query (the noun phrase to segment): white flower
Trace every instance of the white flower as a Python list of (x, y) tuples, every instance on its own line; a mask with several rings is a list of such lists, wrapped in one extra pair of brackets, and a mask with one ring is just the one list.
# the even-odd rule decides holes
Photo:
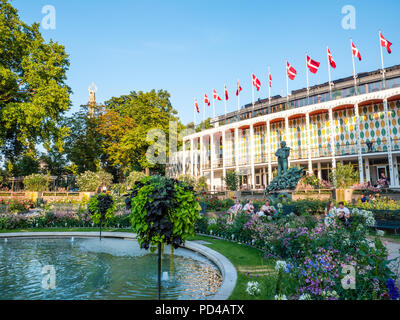
[(287, 295), (275, 295), (275, 300), (288, 300), (286, 296)]
[(287, 266), (286, 262), (281, 260), (279, 260), (276, 262), (275, 269), (276, 271), (285, 270)]
[(246, 292), (250, 295), (254, 296), (260, 294), (261, 290), (260, 291), (260, 286), (258, 282), (248, 282), (247, 285)]
[(385, 233), (383, 230), (377, 230), (376, 234), (377, 232), (377, 236), (383, 237)]
[(300, 295), (298, 300), (311, 300), (311, 296), (308, 294), (304, 294)]

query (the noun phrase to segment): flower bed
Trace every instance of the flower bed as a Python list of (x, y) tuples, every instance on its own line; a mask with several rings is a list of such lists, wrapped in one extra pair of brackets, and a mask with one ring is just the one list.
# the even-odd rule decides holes
[[(293, 214), (285, 216), (279, 215), (269, 220), (264, 217), (253, 216), (241, 214), (232, 222), (227, 221), (224, 217), (210, 220), (205, 218), (199, 221), (197, 227), (198, 231), (249, 244), (259, 248), (265, 252), (265, 258), (284, 261), (285, 266), (282, 270), (278, 268), (279, 274), (277, 282), (276, 299), (312, 300), (362, 299), (389, 299), (395, 297), (396, 289), (393, 285), (393, 280), (398, 278), (389, 268), (388, 253), (381, 240), (381, 232), (377, 234), (373, 241), (367, 239), (367, 233), (370, 226), (376, 224), (373, 215), (370, 211), (354, 209), (350, 226), (346, 228), (340, 220), (334, 220), (330, 225), (326, 225), (310, 215), (299, 217)], [(248, 291), (255, 292), (255, 284), (251, 284)], [(354, 277), (349, 276), (346, 272), (354, 272)]]

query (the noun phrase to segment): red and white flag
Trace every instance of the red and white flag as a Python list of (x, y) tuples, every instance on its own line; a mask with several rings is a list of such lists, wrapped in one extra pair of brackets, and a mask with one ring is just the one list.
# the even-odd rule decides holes
[(391, 54), (391, 51), (392, 53), (390, 46), (391, 48), (392, 43), (385, 39), (381, 32), (380, 33), (380, 40), (381, 46), (386, 48), (389, 54)]
[(312, 59), (307, 55), (307, 66), (310, 71), (311, 72), (315, 74), (317, 72), (320, 65), (320, 62), (318, 62)]
[(272, 87), (272, 77), (270, 72), (269, 71), (268, 79), (269, 83), (269, 87)]
[(328, 57), (329, 62), (331, 67), (335, 69), (336, 68), (336, 64), (330, 51), (328, 47), (327, 51)]
[(356, 46), (354, 45), (353, 41), (351, 41), (352, 51), (353, 56), (358, 58), (359, 60), (360, 62), (361, 60), (361, 56), (360, 52)]
[(204, 103), (206, 103), (209, 107), (210, 105), (210, 101), (207, 95), (205, 93), (204, 95)]
[(213, 98), (214, 100), (218, 100), (221, 101), (222, 100), (217, 93), (215, 89), (213, 89)]
[(198, 104), (197, 99), (195, 99), (195, 105), (197, 113), (201, 113), (200, 112)]
[(240, 96), (239, 95), (242, 90), (242, 87), (240, 85), (238, 80), (237, 85), (236, 96)]
[(287, 74), (289, 78), (289, 79), (294, 80), (296, 75), (297, 75), (297, 71), (292, 67), (288, 61), (287, 62)]
[(261, 83), (259, 79), (253, 74), (252, 75), (252, 79), (253, 87), (254, 85), (257, 89), (257, 91), (259, 91), (261, 86)]
[(224, 91), (225, 95), (225, 99), (226, 101), (230, 99), (229, 98), (227, 88), (225, 84)]

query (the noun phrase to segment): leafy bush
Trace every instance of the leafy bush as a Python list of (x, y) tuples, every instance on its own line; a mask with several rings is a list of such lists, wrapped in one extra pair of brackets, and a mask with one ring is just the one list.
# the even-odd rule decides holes
[(145, 177), (134, 185), (127, 199), (127, 206), (131, 211), (131, 223), (134, 230), (138, 235), (138, 241), (142, 248), (154, 250), (156, 247), (165, 243), (172, 245), (176, 248), (184, 243), (188, 236), (194, 234), (195, 227), (195, 223), (200, 217), (199, 213), (201, 209), (192, 187), (182, 182), (165, 177), (166, 176), (155, 176)]
[(142, 179), (146, 176), (143, 172), (137, 171), (132, 171), (126, 179), (125, 183), (127, 187), (128, 190), (133, 187), (133, 186), (136, 182), (141, 180)]
[(104, 171), (94, 172), (90, 171), (86, 171), (76, 177), (76, 184), (77, 184), (80, 191), (92, 192), (97, 190), (96, 189), (100, 186), (108, 186), (112, 184), (112, 175)]
[(114, 202), (112, 196), (104, 193), (100, 193), (92, 197), (91, 198), (88, 204), (88, 211), (91, 216), (93, 222), (102, 224), (103, 222), (108, 220), (112, 218), (115, 210)]
[(331, 182), (336, 180), (336, 187), (344, 189), (344, 188), (348, 188), (353, 185), (359, 181), (359, 178), (358, 171), (354, 169), (354, 166), (350, 163), (346, 165), (344, 165), (341, 163), (337, 163), (336, 169), (332, 170), (330, 173), (330, 178)]
[(23, 181), (25, 189), (28, 191), (32, 191), (41, 192), (48, 190), (49, 183), (51, 178), (47, 175), (39, 174), (32, 174), (30, 175), (25, 177)]
[(1, 199), (0, 197), (0, 205), (7, 206), (8, 212), (17, 213), (25, 212), (32, 208), (34, 204), (31, 200), (27, 199)]

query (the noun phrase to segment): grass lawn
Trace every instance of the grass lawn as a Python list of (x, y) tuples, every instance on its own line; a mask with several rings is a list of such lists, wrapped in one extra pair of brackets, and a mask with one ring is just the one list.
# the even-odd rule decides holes
[[(220, 253), (229, 259), (235, 267), (237, 271), (238, 277), (236, 286), (229, 300), (246, 300), (250, 299), (265, 300), (274, 300), (277, 277), (277, 273), (275, 270), (275, 261), (271, 259), (268, 260), (264, 259), (264, 254), (260, 251), (254, 248), (223, 240), (219, 240), (204, 236), (196, 236), (188, 240), (202, 240), (211, 244), (204, 244), (204, 245)], [(246, 291), (248, 281), (256, 281), (260, 283), (261, 292), (259, 296), (250, 296)], [(282, 290), (286, 287), (282, 282)]]

